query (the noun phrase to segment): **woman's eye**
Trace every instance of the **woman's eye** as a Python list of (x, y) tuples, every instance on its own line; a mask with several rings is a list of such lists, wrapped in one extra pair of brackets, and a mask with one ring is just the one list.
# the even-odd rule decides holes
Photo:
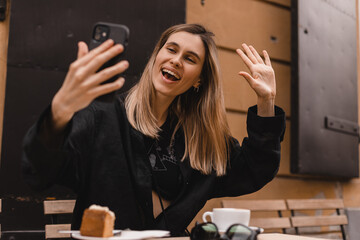
[(171, 48), (167, 48), (169, 52), (174, 53), (175, 53), (175, 50)]
[(186, 57), (185, 59), (190, 62), (193, 63), (195, 63), (195, 61), (190, 57)]

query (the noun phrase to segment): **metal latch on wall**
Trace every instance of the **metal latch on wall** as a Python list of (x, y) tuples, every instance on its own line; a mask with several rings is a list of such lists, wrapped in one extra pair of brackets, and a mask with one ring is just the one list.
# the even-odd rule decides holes
[(360, 142), (359, 129), (358, 123), (342, 119), (330, 116), (326, 116), (325, 119), (325, 128), (335, 131), (340, 132), (351, 135), (358, 136)]
[(6, 18), (7, 2), (7, 0), (0, 0), (0, 21), (4, 21)]

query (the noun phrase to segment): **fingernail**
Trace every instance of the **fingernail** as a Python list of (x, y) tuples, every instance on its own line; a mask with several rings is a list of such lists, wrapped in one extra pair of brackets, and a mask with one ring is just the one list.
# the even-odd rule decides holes
[(125, 81), (126, 80), (122, 77), (121, 76), (118, 80), (118, 81), (120, 84), (121, 86)]
[(119, 44), (115, 45), (117, 46), (118, 50), (123, 50), (124, 49), (123, 45)]
[(118, 44), (114, 46), (113, 45), (113, 49), (116, 51), (118, 51), (122, 50), (122, 46)]
[(118, 78), (120, 79), (116, 79), (118, 80), (113, 83), (117, 85), (116, 86), (118, 89), (122, 87), (123, 86), (125, 81), (124, 78)]

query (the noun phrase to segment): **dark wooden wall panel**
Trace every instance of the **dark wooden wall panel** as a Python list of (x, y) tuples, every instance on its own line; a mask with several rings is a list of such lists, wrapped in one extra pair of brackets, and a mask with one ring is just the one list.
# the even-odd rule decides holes
[[(343, 177), (347, 178), (359, 176), (358, 132), (354, 132), (358, 125), (357, 86), (357, 36), (356, 4), (356, 0), (339, 1), (331, 0), (325, 1), (317, 0), (315, 1), (292, 1), (292, 7), (294, 7), (293, 17), (292, 86), (292, 111), (291, 115), (292, 123), (292, 148), (292, 172), (299, 173)], [(331, 122), (327, 128), (326, 117), (339, 119), (339, 122)], [(342, 130), (353, 124), (348, 133)], [(340, 129), (334, 131), (330, 127), (338, 125)]]
[[(11, 12), (8, 64), (4, 118), (2, 156), (0, 172), (0, 195), (3, 205), (0, 219), (4, 240), (12, 236), (21, 238), (14, 230), (44, 230), (44, 217), (42, 211), (42, 202), (46, 197), (65, 198), (73, 198), (74, 194), (66, 189), (58, 187), (52, 188), (45, 192), (36, 193), (27, 187), (22, 177), (20, 164), (22, 139), (26, 131), (35, 121), (43, 110), (50, 102), (54, 94), (61, 85), (69, 65), (76, 57), (78, 40), (89, 41), (94, 23), (98, 21), (116, 22), (127, 25), (130, 30), (130, 39), (127, 54), (130, 66), (126, 74), (126, 85), (123, 89), (127, 89), (137, 81), (155, 44), (163, 30), (172, 25), (185, 22), (185, 0), (170, 1), (166, 0), (115, 0), (103, 2), (93, 0), (77, 1), (16, 0), (12, 1)], [(40, 232), (39, 239), (44, 239)]]

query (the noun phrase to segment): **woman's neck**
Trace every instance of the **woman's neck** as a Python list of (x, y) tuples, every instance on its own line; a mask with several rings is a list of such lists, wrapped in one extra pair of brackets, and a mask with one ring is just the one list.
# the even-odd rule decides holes
[(166, 120), (168, 113), (168, 109), (170, 105), (174, 98), (172, 98), (159, 94), (155, 94), (155, 95), (152, 100), (152, 107), (153, 113), (157, 120), (157, 124), (159, 127), (163, 125)]

